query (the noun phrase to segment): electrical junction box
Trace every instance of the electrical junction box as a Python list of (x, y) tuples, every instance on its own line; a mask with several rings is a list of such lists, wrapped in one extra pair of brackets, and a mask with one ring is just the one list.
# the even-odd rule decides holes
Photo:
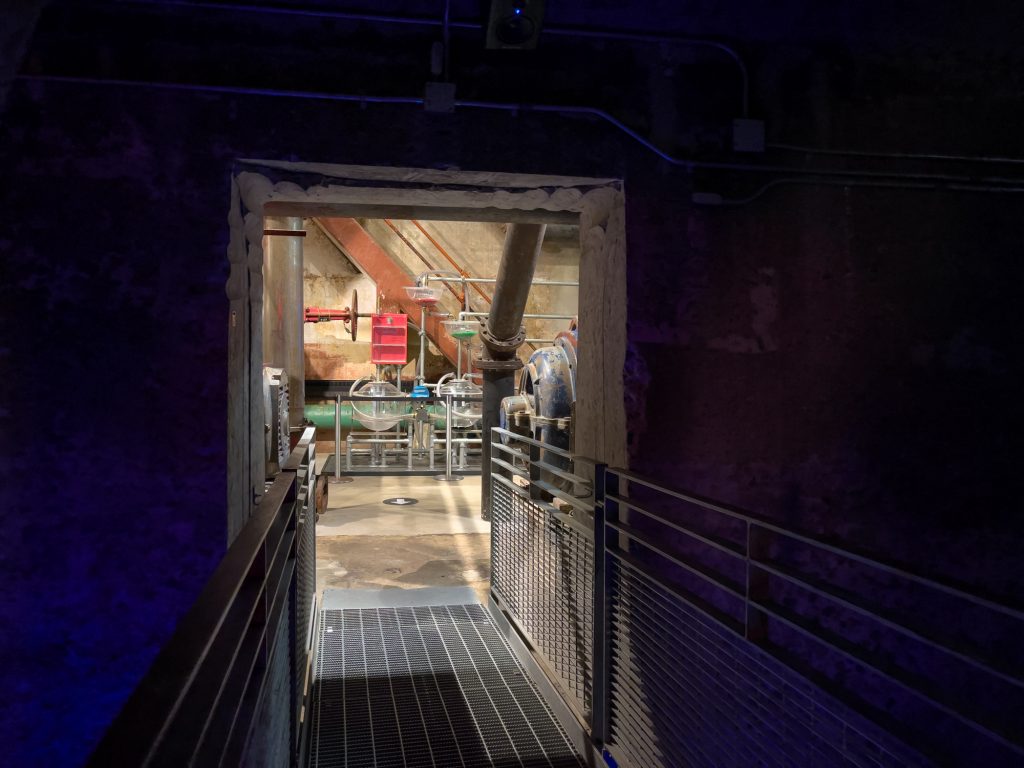
[(408, 331), (408, 316), (400, 313), (386, 313), (371, 315), (371, 362), (375, 364), (396, 365), (405, 365), (408, 361), (407, 335)]
[(734, 152), (755, 153), (763, 153), (765, 149), (765, 125), (763, 120), (743, 119), (733, 119), (733, 148)]

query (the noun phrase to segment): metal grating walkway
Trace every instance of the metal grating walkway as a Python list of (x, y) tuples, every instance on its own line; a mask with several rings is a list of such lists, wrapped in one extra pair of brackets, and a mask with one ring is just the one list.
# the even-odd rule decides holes
[(311, 767), (319, 768), (515, 768), (566, 768), (584, 765), (506, 641), (481, 604), (414, 607), (349, 608), (322, 611), (312, 713)]

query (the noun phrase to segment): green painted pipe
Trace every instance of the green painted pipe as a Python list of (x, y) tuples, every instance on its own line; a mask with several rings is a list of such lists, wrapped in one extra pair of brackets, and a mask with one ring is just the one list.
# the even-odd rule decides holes
[[(306, 404), (304, 411), (305, 419), (311, 422), (318, 428), (333, 430), (335, 421), (335, 403), (325, 403), (323, 404)], [(341, 425), (342, 429), (350, 429), (365, 430), (366, 428), (355, 418), (351, 402), (343, 402), (340, 407)], [(428, 407), (435, 419), (435, 427), (444, 428), (443, 406), (433, 405)]]
[[(335, 403), (326, 403), (324, 404), (306, 404), (304, 411), (305, 419), (313, 423), (317, 428), (328, 429), (333, 429), (335, 422)], [(342, 429), (363, 429), (362, 425), (354, 420), (352, 404), (344, 401), (340, 407), (341, 425)]]

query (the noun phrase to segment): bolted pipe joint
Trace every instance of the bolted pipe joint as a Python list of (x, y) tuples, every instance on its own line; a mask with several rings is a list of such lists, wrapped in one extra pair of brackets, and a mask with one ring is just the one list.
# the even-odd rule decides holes
[(515, 357), (516, 351), (526, 338), (522, 322), (527, 298), (546, 229), (546, 225), (533, 223), (515, 223), (509, 225), (498, 270), (492, 303), (480, 338), (492, 360), (505, 360)]
[(484, 358), (479, 361), (479, 366), (482, 370), (502, 368), (507, 368), (508, 363), (518, 363), (513, 369), (522, 368), (522, 363), (516, 355), (517, 350), (525, 341), (526, 335), (524, 326), (520, 326), (519, 332), (512, 338), (503, 339), (495, 338), (485, 323), (478, 334), (488, 353), (488, 358)]

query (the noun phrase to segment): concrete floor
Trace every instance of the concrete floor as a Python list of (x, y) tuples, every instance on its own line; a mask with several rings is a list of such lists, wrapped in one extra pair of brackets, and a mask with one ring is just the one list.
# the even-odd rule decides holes
[[(352, 482), (329, 485), (328, 508), (317, 525), (317, 588), (365, 589), (469, 586), (486, 602), (490, 574), (490, 525), (480, 518), (480, 477), (468, 477), (457, 483), (439, 482), (430, 477), (354, 477)], [(408, 496), (419, 500), (414, 506), (384, 506), (383, 499)]]

